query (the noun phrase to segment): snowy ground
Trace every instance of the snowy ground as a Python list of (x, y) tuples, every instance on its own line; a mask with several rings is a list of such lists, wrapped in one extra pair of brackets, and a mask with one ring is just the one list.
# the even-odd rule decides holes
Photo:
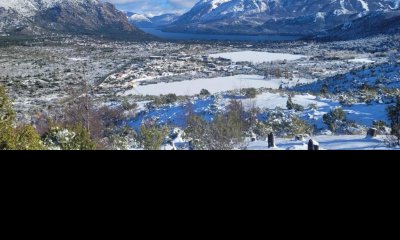
[[(379, 136), (376, 138), (368, 138), (364, 135), (340, 135), (336, 136), (316, 136), (311, 139), (318, 141), (320, 145), (321, 150), (391, 150), (386, 147), (384, 141), (387, 136)], [(308, 146), (307, 145), (308, 139), (305, 141), (297, 141), (288, 139), (276, 138), (276, 147), (269, 150), (307, 150)], [(268, 150), (268, 142), (264, 141), (257, 141), (255, 142), (251, 142), (247, 148), (249, 150)]]
[(189, 96), (199, 94), (202, 89), (207, 89), (210, 93), (214, 93), (238, 89), (245, 88), (263, 88), (278, 89), (281, 84), (285, 87), (290, 87), (300, 83), (306, 84), (314, 81), (310, 79), (298, 79), (290, 80), (281, 78), (277, 79), (266, 79), (262, 76), (256, 75), (237, 75), (235, 76), (212, 78), (206, 78), (184, 81), (179, 82), (163, 83), (139, 86), (136, 87), (132, 90), (126, 91), (124, 95), (134, 94), (151, 95), (157, 95), (173, 93), (177, 95), (187, 95)]
[(301, 55), (297, 55), (282, 53), (259, 52), (253, 51), (242, 51), (240, 52), (229, 52), (225, 53), (211, 54), (210, 57), (215, 58), (219, 58), (219, 57), (232, 60), (232, 61), (237, 62), (241, 62), (246, 61), (254, 63), (258, 63), (276, 61), (285, 61), (283, 60), (291, 61), (296, 60), (307, 57), (308, 56)]
[(355, 59), (349, 60), (349, 62), (364, 63), (374, 63), (375, 61), (365, 58), (357, 58), (359, 59)]
[[(341, 106), (339, 102), (323, 98), (319, 98), (310, 94), (304, 94), (302, 95), (296, 95), (292, 98), (293, 102), (304, 107), (305, 111), (297, 113), (301, 118), (312, 124), (315, 124), (319, 128), (327, 128), (323, 121), (323, 115), (337, 107)], [(174, 105), (153, 109), (149, 111), (144, 115), (140, 115), (134, 119), (131, 119), (129, 125), (135, 128), (139, 127), (144, 120), (151, 119), (155, 120), (161, 124), (167, 123), (184, 128), (187, 110), (183, 104), (174, 104)], [(375, 104), (369, 105), (360, 103), (349, 106), (342, 107), (345, 112), (348, 119), (354, 121), (358, 124), (368, 127), (372, 127), (374, 120), (382, 120), (388, 122), (386, 114), (386, 109), (388, 105), (384, 104)], [(198, 99), (193, 102), (193, 111), (202, 116), (206, 119), (212, 119), (214, 113), (223, 111), (229, 103), (231, 96), (221, 93), (214, 97), (210, 97), (206, 99)], [(239, 99), (243, 102), (243, 106), (247, 109), (254, 107), (258, 107), (264, 110), (268, 109), (271, 110), (278, 108), (287, 109), (286, 104), (289, 97), (285, 94), (265, 92), (259, 95), (254, 99)], [(317, 109), (310, 108), (310, 104), (317, 106)], [(144, 106), (141, 107), (143, 111)]]

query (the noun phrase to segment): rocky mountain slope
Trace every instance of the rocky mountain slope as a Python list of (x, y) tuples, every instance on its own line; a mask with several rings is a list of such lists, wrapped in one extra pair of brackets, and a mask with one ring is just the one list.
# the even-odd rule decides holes
[(317, 39), (330, 40), (349, 40), (358, 38), (362, 38), (379, 34), (393, 34), (400, 33), (400, 9), (395, 11), (383, 12), (373, 12), (365, 16), (348, 23), (342, 24), (316, 37)]
[(183, 32), (201, 32), (224, 33), (257, 34), (296, 34), (305, 35), (318, 33), (367, 15), (372, 12), (381, 12), (390, 11), (399, 7), (399, 0), (202, 0), (195, 5), (191, 10), (179, 18), (164, 30), (170, 31)]
[(78, 34), (100, 35), (113, 37), (140, 38), (148, 38), (148, 36), (131, 25), (124, 14), (116, 9), (112, 4), (103, 2), (98, 0), (15, 0), (11, 1), (7, 0), (0, 0), (0, 33), (5, 34), (39, 34), (47, 32), (56, 32)]

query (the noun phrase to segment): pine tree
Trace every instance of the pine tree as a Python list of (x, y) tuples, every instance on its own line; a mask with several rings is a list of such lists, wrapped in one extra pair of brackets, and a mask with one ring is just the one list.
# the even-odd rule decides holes
[(44, 146), (39, 135), (36, 130), (32, 126), (28, 125), (24, 125), (16, 130), (16, 138), (15, 149), (18, 150), (43, 150)]

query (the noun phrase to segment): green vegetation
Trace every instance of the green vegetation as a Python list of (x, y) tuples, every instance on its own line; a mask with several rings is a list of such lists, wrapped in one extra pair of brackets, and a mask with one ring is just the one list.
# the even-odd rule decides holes
[(289, 94), (288, 100), (286, 105), (288, 110), (303, 111), (304, 111), (304, 107), (298, 104), (293, 103), (292, 98), (291, 94), (290, 96)]
[(286, 117), (283, 111), (279, 110), (275, 110), (277, 111), (272, 111), (268, 113), (268, 119), (265, 123), (264, 129), (270, 129), (270, 132), (274, 132), (276, 136), (289, 137), (293, 137), (299, 134), (310, 134), (314, 132), (314, 127), (310, 125), (298, 117), (294, 115)]
[(208, 122), (196, 115), (190, 115), (187, 122), (188, 126), (185, 132), (188, 138), (192, 138), (192, 148), (196, 150), (228, 150), (232, 149), (244, 139), (245, 134), (249, 127), (244, 115), (244, 109), (240, 101), (231, 100), (226, 113), (215, 115), (213, 122)]
[(392, 145), (396, 145), (399, 146), (400, 144), (400, 96), (397, 96), (397, 100), (395, 105), (393, 106), (389, 106), (387, 110), (388, 117), (390, 121), (391, 125), (391, 133), (396, 139), (393, 143), (392, 141)]
[(211, 95), (210, 92), (206, 89), (202, 89), (200, 92), (200, 96), (207, 96)]
[(48, 132), (44, 136), (44, 141), (47, 147), (51, 150), (96, 150), (96, 143), (91, 139), (88, 131), (81, 125), (76, 125), (72, 127), (64, 127), (54, 126), (50, 128)]
[(153, 124), (148, 123), (141, 126), (140, 139), (144, 149), (147, 150), (160, 150), (160, 148), (169, 132), (167, 127), (160, 127)]
[(43, 149), (43, 146), (39, 136), (35, 129), (31, 126), (26, 125), (16, 128), (14, 127), (15, 117), (15, 113), (12, 107), (11, 103), (6, 94), (5, 88), (0, 85), (0, 150), (38, 150)]
[(172, 104), (179, 100), (176, 94), (169, 94), (165, 95), (155, 96), (153, 102), (149, 103), (148, 106), (149, 107), (159, 107), (163, 105), (170, 104)]
[(96, 149), (96, 143), (91, 139), (88, 131), (80, 124), (70, 127), (51, 126), (45, 134), (41, 137), (33, 126), (29, 125), (24, 125), (15, 127), (15, 113), (12, 107), (11, 103), (6, 94), (4, 87), (0, 86), (0, 150), (43, 150), (47, 149), (54, 150), (92, 150)]
[(252, 88), (245, 88), (241, 90), (245, 97), (248, 98), (256, 98), (258, 93), (257, 90), (258, 89)]
[(346, 118), (346, 113), (344, 112), (342, 108), (338, 107), (340, 108), (337, 108), (324, 115), (323, 116), (323, 121), (328, 127), (331, 131), (336, 132), (340, 125), (341, 125), (348, 120)]

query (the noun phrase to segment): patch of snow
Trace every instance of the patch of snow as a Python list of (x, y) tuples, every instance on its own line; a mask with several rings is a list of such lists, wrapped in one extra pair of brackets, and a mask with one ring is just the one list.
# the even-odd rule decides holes
[(375, 61), (365, 58), (357, 58), (359, 59), (354, 59), (348, 60), (349, 62), (362, 63), (374, 63)]
[(214, 93), (244, 88), (264, 88), (279, 89), (280, 85), (283, 84), (287, 86), (293, 86), (300, 83), (307, 83), (311, 80), (301, 79), (297, 79), (292, 81), (285, 79), (266, 79), (262, 76), (256, 75), (235, 75), (235, 76), (212, 78), (206, 78), (176, 82), (154, 84), (134, 87), (134, 89), (127, 91), (124, 95), (134, 94), (153, 95), (169, 94), (173, 93), (177, 95), (192, 95), (199, 94), (202, 89), (207, 89), (210, 93)]
[(282, 53), (259, 52), (256, 51), (243, 51), (239, 52), (229, 52), (225, 53), (211, 54), (210, 57), (215, 58), (222, 58), (229, 59), (235, 62), (241, 62), (245, 61), (255, 63), (259, 63), (275, 61), (283, 61), (285, 60), (290, 61), (299, 60), (299, 59), (307, 57), (308, 56), (302, 55), (298, 55)]
[[(385, 147), (384, 141), (386, 136), (379, 136), (376, 138), (368, 138), (364, 135), (345, 135), (327, 136), (322, 135), (312, 137), (313, 140), (318, 142), (322, 149), (329, 150), (390, 150), (386, 145)], [(301, 142), (290, 139), (277, 138), (276, 141), (277, 148), (281, 150), (307, 150), (308, 148), (307, 144), (309, 139), (306, 139), (307, 141)], [(265, 141), (257, 141), (255, 142), (251, 142), (247, 148), (249, 150), (275, 150), (273, 149), (268, 149), (268, 143)]]

